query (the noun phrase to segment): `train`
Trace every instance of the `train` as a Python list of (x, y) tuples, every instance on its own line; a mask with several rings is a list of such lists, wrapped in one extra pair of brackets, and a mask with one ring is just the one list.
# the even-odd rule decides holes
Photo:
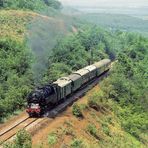
[(109, 59), (104, 59), (91, 65), (85, 67), (79, 70), (74, 72), (68, 76), (59, 78), (59, 79), (51, 84), (45, 85), (43, 87), (39, 87), (34, 90), (28, 95), (27, 100), (27, 107), (26, 111), (29, 115), (30, 117), (35, 116), (41, 116), (47, 109), (51, 108), (57, 104), (62, 100), (63, 100), (67, 99), (70, 95), (77, 91), (84, 86), (88, 86), (86, 85), (92, 80), (98, 77), (110, 69), (111, 65), (111, 60)]

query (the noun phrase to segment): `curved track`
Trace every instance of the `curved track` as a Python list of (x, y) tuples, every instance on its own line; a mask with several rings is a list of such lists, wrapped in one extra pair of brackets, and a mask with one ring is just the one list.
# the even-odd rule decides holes
[(32, 118), (26, 117), (26, 118), (21, 120), (21, 121), (15, 123), (12, 127), (8, 127), (7, 130), (1, 131), (0, 134), (0, 144), (4, 143), (4, 142), (9, 140), (10, 139), (15, 135), (16, 135), (16, 134), (20, 129), (24, 129), (33, 123), (37, 120), (39, 119), (35, 118)]

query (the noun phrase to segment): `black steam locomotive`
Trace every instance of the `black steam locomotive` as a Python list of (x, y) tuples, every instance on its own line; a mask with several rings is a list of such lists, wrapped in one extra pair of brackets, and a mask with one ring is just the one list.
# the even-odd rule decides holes
[(98, 62), (72, 73), (72, 74), (66, 77), (62, 77), (52, 84), (46, 85), (43, 87), (37, 88), (32, 92), (29, 95), (27, 99), (28, 106), (26, 110), (30, 117), (31, 116), (37, 115), (40, 116), (49, 106), (53, 106), (71, 94), (83, 86), (83, 85), (88, 83), (88, 82), (96, 77), (99, 77), (101, 74), (110, 69), (111, 61), (110, 59), (105, 59)]

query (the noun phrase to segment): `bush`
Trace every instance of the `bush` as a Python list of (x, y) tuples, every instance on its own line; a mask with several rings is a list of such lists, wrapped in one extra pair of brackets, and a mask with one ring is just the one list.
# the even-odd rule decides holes
[(98, 136), (98, 131), (95, 125), (93, 124), (89, 124), (87, 127), (87, 131), (94, 137), (98, 140), (100, 140), (101, 139), (99, 135)]
[(97, 130), (95, 125), (94, 124), (90, 124), (87, 126), (87, 130), (91, 135), (96, 136), (97, 134)]
[(48, 141), (49, 145), (54, 145), (57, 141), (57, 137), (55, 133), (52, 133), (48, 135)]
[(110, 130), (107, 124), (105, 123), (103, 123), (102, 126), (103, 132), (107, 135), (109, 136), (110, 134)]
[(84, 148), (84, 146), (83, 141), (78, 139), (74, 139), (71, 143), (70, 147), (71, 145), (71, 148)]
[(75, 115), (77, 117), (83, 117), (82, 111), (80, 106), (76, 103), (74, 103), (72, 107), (72, 111), (73, 115)]
[(28, 134), (25, 130), (21, 130), (17, 133), (16, 138), (14, 142), (14, 147), (17, 148), (23, 148), (21, 147), (26, 148), (31, 148), (32, 146), (31, 142), (31, 138), (30, 134)]
[(27, 132), (23, 129), (19, 131), (18, 131), (16, 135), (16, 138), (12, 144), (12, 142), (8, 142), (3, 145), (4, 148), (32, 148), (32, 142), (30, 134), (27, 133), (29, 132)]
[(98, 111), (102, 110), (104, 107), (108, 107), (107, 101), (104, 96), (102, 91), (99, 91), (99, 92), (90, 97), (89, 96), (88, 103), (89, 107), (90, 107)]
[(92, 123), (88, 125), (87, 128), (87, 132), (89, 132), (92, 136), (98, 140), (102, 140), (101, 135), (99, 135), (99, 131), (98, 131), (96, 126)]

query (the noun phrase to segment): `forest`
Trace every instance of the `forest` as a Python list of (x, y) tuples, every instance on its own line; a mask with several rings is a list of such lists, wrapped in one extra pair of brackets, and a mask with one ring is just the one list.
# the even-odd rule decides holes
[(120, 29), (119, 30), (131, 32), (137, 32), (142, 34), (146, 36), (148, 36), (148, 31), (147, 33), (148, 27), (148, 20), (145, 20), (139, 17), (130, 16), (122, 14), (108, 14), (98, 13), (98, 14), (93, 13), (91, 14), (83, 14), (78, 16), (83, 20), (88, 20), (86, 21), (95, 24), (99, 26), (105, 27), (109, 29), (116, 30)]
[[(124, 129), (138, 139), (144, 143), (147, 143), (147, 133), (144, 131), (147, 131), (148, 127), (148, 112), (147, 107), (148, 102), (147, 97), (148, 79), (147, 81), (148, 75), (148, 67), (147, 69), (148, 60), (147, 62), (148, 56), (148, 44), (147, 39), (140, 36), (137, 36), (133, 34), (128, 34), (124, 39), (121, 33), (119, 35), (120, 40), (122, 37), (122, 45), (123, 45), (122, 49), (117, 56), (117, 62), (116, 62), (110, 77), (103, 81), (101, 85), (102, 91), (97, 95), (101, 98), (99, 99), (114, 100), (116, 104), (116, 106), (114, 103), (113, 108), (114, 111), (121, 121), (121, 124)], [(104, 94), (101, 97), (100, 93)]]
[[(101, 83), (101, 91), (97, 93), (97, 97), (98, 101), (105, 100), (106, 103), (111, 103), (110, 106), (111, 109), (119, 119), (123, 128), (126, 131), (141, 142), (147, 145), (148, 133), (147, 135), (148, 127), (148, 65), (148, 38), (141, 34), (125, 31), (106, 29), (93, 24), (81, 22), (77, 29), (77, 33), (70, 33), (63, 37), (59, 38), (52, 50), (51, 54), (48, 56), (47, 67), (40, 81), (40, 85), (51, 83), (60, 77), (65, 76), (78, 69), (105, 58), (110, 58), (114, 63), (110, 76)], [(3, 15), (0, 15), (1, 30), (0, 45), (0, 123), (4, 122), (9, 117), (14, 114), (19, 110), (23, 110), (26, 105), (26, 97), (31, 90), (36, 87), (36, 82), (34, 79), (34, 72), (31, 66), (36, 62), (31, 48), (28, 47), (28, 41), (23, 35), (26, 31), (26, 24), (31, 20), (30, 16), (19, 18), (10, 19), (8, 14), (4, 12), (0, 12)], [(54, 9), (61, 9), (61, 5), (58, 1), (52, 0), (30, 0), (27, 4), (25, 0), (15, 0), (15, 3), (10, 0), (0, 0), (0, 7), (3, 11), (9, 9), (18, 10), (22, 9), (36, 12), (51, 6)], [(15, 28), (15, 24), (20, 24), (14, 32), (11, 32), (11, 27), (10, 29), (8, 23)], [(8, 32), (3, 30), (7, 27)], [(97, 105), (97, 100), (94, 104)]]
[(26, 2), (26, 0), (13, 0), (15, 1), (9, 0), (0, 0), (0, 8), (15, 9), (33, 10), (33, 11), (46, 9), (46, 7), (51, 7), (55, 9), (60, 9), (61, 7), (61, 3), (59, 1), (55, 0), (30, 0)]

